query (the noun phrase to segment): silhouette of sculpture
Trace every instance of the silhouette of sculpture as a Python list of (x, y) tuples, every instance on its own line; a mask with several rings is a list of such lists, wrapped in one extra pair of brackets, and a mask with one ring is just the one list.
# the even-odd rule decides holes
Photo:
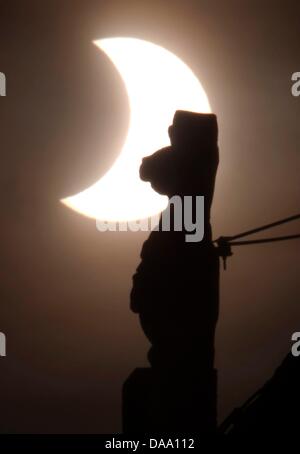
[(204, 238), (198, 242), (187, 242), (184, 218), (182, 232), (174, 229), (174, 212), (169, 202), (171, 217), (171, 231), (162, 231), (162, 217), (157, 230), (153, 230), (143, 246), (141, 253), (141, 261), (133, 277), (133, 287), (131, 293), (131, 309), (139, 315), (141, 326), (151, 345), (148, 357), (151, 369), (136, 369), (123, 386), (123, 419), (124, 431), (184, 432), (212, 433), (216, 428), (216, 372), (214, 368), (214, 339), (219, 307), (219, 259), (217, 249), (213, 246), (210, 219), (210, 213), (218, 164), (217, 123), (215, 114), (201, 114), (177, 110), (169, 130), (171, 145), (158, 151), (151, 156), (144, 158), (140, 170), (141, 179), (149, 182), (156, 191), (169, 197), (176, 195), (181, 197), (184, 212), (184, 196), (192, 196), (194, 209), (196, 196), (204, 196)]

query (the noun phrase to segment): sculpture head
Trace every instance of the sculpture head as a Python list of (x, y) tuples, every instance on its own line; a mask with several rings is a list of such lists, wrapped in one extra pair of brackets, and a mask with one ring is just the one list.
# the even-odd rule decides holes
[(218, 138), (218, 128), (216, 114), (207, 114), (178, 110), (173, 117), (173, 123), (168, 130), (171, 143), (172, 146), (180, 148), (195, 147), (199, 149), (216, 145)]
[(215, 177), (218, 164), (218, 147), (217, 143), (218, 133), (218, 129), (216, 115), (212, 114), (202, 114), (178, 110), (174, 116), (173, 123), (169, 128), (169, 134), (171, 142), (171, 147), (166, 147), (143, 159), (140, 169), (140, 176), (142, 180), (150, 182), (153, 188), (158, 192), (169, 196), (178, 195), (203, 195), (207, 197), (208, 205), (210, 205), (214, 188)]

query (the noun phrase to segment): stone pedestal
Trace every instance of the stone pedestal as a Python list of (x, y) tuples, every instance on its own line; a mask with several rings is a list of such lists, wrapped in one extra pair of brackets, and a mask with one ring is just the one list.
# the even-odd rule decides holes
[(155, 371), (150, 368), (139, 368), (134, 370), (123, 385), (123, 433), (150, 433), (173, 434), (195, 433), (206, 436), (214, 433), (216, 429), (217, 375), (215, 368), (208, 373), (194, 378), (192, 374), (177, 372)]

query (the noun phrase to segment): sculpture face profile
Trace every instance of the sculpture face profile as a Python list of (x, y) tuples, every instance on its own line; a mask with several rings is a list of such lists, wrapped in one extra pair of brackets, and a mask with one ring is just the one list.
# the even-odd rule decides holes
[(209, 206), (211, 203), (214, 190), (215, 177), (219, 161), (217, 140), (218, 138), (218, 130), (216, 116), (213, 114), (201, 114), (183, 111), (177, 111), (174, 116), (173, 123), (169, 128), (169, 133), (171, 146), (163, 148), (152, 155), (143, 159), (140, 171), (140, 176), (142, 180), (149, 181), (154, 189), (161, 194), (170, 196), (177, 195), (183, 196), (188, 195), (201, 195), (206, 197)]

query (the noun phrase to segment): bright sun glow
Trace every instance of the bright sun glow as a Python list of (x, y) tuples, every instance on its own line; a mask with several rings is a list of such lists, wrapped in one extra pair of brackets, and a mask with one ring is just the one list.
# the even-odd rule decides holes
[(139, 168), (142, 157), (148, 155), (165, 146), (169, 145), (168, 127), (172, 122), (175, 111), (179, 109), (207, 113), (212, 112), (206, 95), (200, 83), (188, 66), (172, 53), (161, 47), (146, 41), (130, 38), (111, 38), (97, 41), (93, 43), (107, 54), (119, 72), (124, 82), (128, 95), (130, 107), (130, 122), (127, 136), (120, 155), (110, 170), (96, 183), (82, 192), (61, 200), (64, 204), (84, 215), (104, 221), (127, 221), (148, 218), (162, 211), (167, 206), (167, 197), (159, 195), (153, 191), (149, 183), (142, 182), (139, 178)]

